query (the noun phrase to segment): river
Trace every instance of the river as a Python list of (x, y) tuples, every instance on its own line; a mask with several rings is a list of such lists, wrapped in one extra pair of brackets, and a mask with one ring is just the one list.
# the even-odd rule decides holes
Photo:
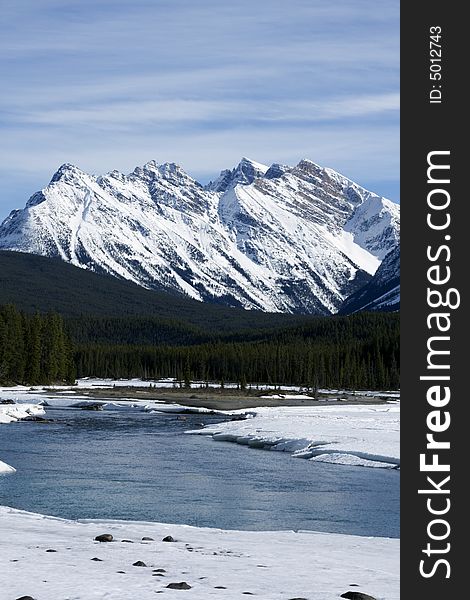
[(220, 416), (197, 414), (179, 415), (150, 413), (128, 410), (94, 412), (81, 410), (47, 408), (47, 417), (53, 419), (53, 423), (19, 422), (0, 427), (0, 458), (17, 469), (17, 473), (0, 477), (0, 504), (66, 518), (81, 518), (143, 520), (232, 529), (257, 530), (302, 529), (372, 536), (399, 537), (399, 472), (392, 470), (332, 465), (297, 459), (285, 453), (257, 450), (225, 442), (216, 442), (205, 436), (187, 435), (184, 431), (223, 420)]

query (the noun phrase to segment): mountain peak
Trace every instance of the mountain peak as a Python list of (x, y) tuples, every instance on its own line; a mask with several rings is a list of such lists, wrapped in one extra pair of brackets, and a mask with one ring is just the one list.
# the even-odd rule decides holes
[(137, 177), (149, 181), (162, 178), (167, 180), (176, 181), (188, 180), (192, 178), (183, 170), (181, 166), (173, 162), (167, 162), (160, 164), (154, 160), (150, 160), (141, 167), (139, 166), (135, 168), (132, 174)]
[(50, 183), (56, 182), (60, 180), (70, 181), (82, 176), (86, 175), (82, 170), (75, 165), (69, 163), (65, 163), (60, 166), (51, 179)]
[(255, 179), (259, 177), (263, 177), (268, 170), (268, 166), (255, 161), (245, 157), (243, 157), (240, 161), (236, 168), (234, 169), (234, 173), (237, 179), (237, 183), (246, 184), (251, 184)]
[(144, 164), (143, 166), (136, 166), (134, 170), (131, 175), (134, 175), (140, 178), (145, 177), (147, 178), (152, 177), (158, 177), (159, 173), (158, 168), (159, 170), (159, 165), (156, 161), (152, 159)]
[(317, 163), (316, 163), (310, 159), (306, 158), (304, 158), (300, 160), (297, 166), (301, 167), (302, 166), (310, 166), (308, 165), (318, 168), (323, 168)]
[(151, 160), (144, 164), (143, 167), (145, 169), (157, 169), (158, 167), (158, 163), (156, 160), (152, 159)]
[(264, 173), (268, 170), (268, 166), (258, 162), (254, 160), (247, 157), (242, 157), (237, 167), (238, 168), (249, 168), (251, 167), (257, 171)]
[(213, 182), (209, 183), (207, 188), (213, 191), (220, 192), (225, 192), (229, 187), (233, 187), (238, 184), (245, 185), (251, 184), (256, 178), (263, 177), (268, 170), (268, 166), (245, 157), (242, 158), (236, 167), (230, 170), (227, 169), (222, 171), (219, 177)]
[(324, 171), (324, 170), (321, 166), (314, 162), (309, 159), (304, 158), (296, 165), (295, 170), (299, 172), (299, 171), (309, 176), (319, 177)]

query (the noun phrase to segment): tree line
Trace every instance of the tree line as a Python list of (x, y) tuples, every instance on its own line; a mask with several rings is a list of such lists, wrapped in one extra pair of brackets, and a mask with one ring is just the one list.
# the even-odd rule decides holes
[[(168, 339), (166, 325), (160, 330), (156, 321), (140, 319), (136, 322), (140, 344), (129, 343), (128, 332), (133, 329), (125, 319), (104, 319), (99, 322), (93, 319), (93, 335), (88, 334), (89, 342), (84, 342), (86, 323), (82, 322), (80, 338), (81, 342), (76, 345), (75, 361), (78, 377), (88, 376), (154, 379), (172, 377), (187, 386), (190, 381), (238, 382), (241, 388), (249, 383), (289, 384), (312, 388), (316, 387), (358, 389), (399, 389), (399, 318), (397, 314), (383, 313), (363, 313), (351, 316), (310, 318), (302, 324), (270, 331), (253, 329), (249, 333), (207, 334), (202, 342), (200, 330), (190, 332), (178, 329), (173, 341)], [(110, 343), (114, 336), (118, 343)]]
[(248, 384), (265, 383), (276, 385), (287, 384), (312, 388), (381, 389), (397, 389), (399, 385), (399, 315), (389, 313), (361, 313), (356, 315), (327, 317), (308, 317), (297, 323), (270, 329), (263, 327), (242, 331), (226, 329), (222, 331), (151, 317), (125, 317), (113, 318), (84, 316), (79, 319), (63, 318), (56, 314), (26, 314), (9, 305), (0, 307), (0, 384), (20, 383), (32, 385), (74, 381), (74, 377), (96, 377), (157, 379), (171, 376), (188, 388), (195, 379), (201, 382), (238, 382), (241, 389)]

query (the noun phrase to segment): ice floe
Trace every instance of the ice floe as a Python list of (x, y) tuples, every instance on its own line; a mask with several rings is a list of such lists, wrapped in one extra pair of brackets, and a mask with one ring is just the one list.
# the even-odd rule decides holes
[(211, 435), (215, 441), (227, 441), (259, 448), (288, 452), (297, 457), (332, 463), (360, 466), (398, 468), (400, 461), (399, 426), (400, 406), (393, 404), (368, 405), (285, 407), (261, 407), (253, 410), (254, 418), (241, 421), (231, 421), (208, 426), (203, 429), (187, 432), (192, 434)]

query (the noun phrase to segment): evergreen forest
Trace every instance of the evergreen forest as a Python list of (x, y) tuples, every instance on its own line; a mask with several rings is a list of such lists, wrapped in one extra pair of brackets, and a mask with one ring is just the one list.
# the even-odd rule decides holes
[(75, 378), (74, 359), (74, 353), (69, 336), (65, 330), (63, 319), (58, 314), (50, 314), (43, 316), (38, 314), (28, 315), (19, 311), (12, 305), (0, 306), (0, 384), (6, 385), (19, 384), (26, 384), (33, 385), (60, 382), (73, 383)]
[(248, 313), (251, 325), (249, 329), (237, 328), (237, 321), (231, 323), (229, 311), (224, 326), (215, 328), (209, 320), (206, 326), (172, 318), (126, 316), (118, 317), (86, 316), (62, 316), (56, 313), (33, 314), (19, 310), (12, 305), (0, 306), (0, 383), (36, 385), (73, 381), (75, 377), (96, 377), (156, 379), (166, 377), (176, 378), (182, 385), (189, 387), (191, 381), (238, 382), (242, 390), (248, 384), (267, 383), (273, 385), (287, 384), (311, 388), (382, 389), (397, 389), (399, 385), (399, 315), (395, 313), (360, 313), (346, 316), (306, 317), (286, 321), (284, 327), (281, 319), (268, 328), (262, 316), (260, 327), (256, 328), (256, 316)]

